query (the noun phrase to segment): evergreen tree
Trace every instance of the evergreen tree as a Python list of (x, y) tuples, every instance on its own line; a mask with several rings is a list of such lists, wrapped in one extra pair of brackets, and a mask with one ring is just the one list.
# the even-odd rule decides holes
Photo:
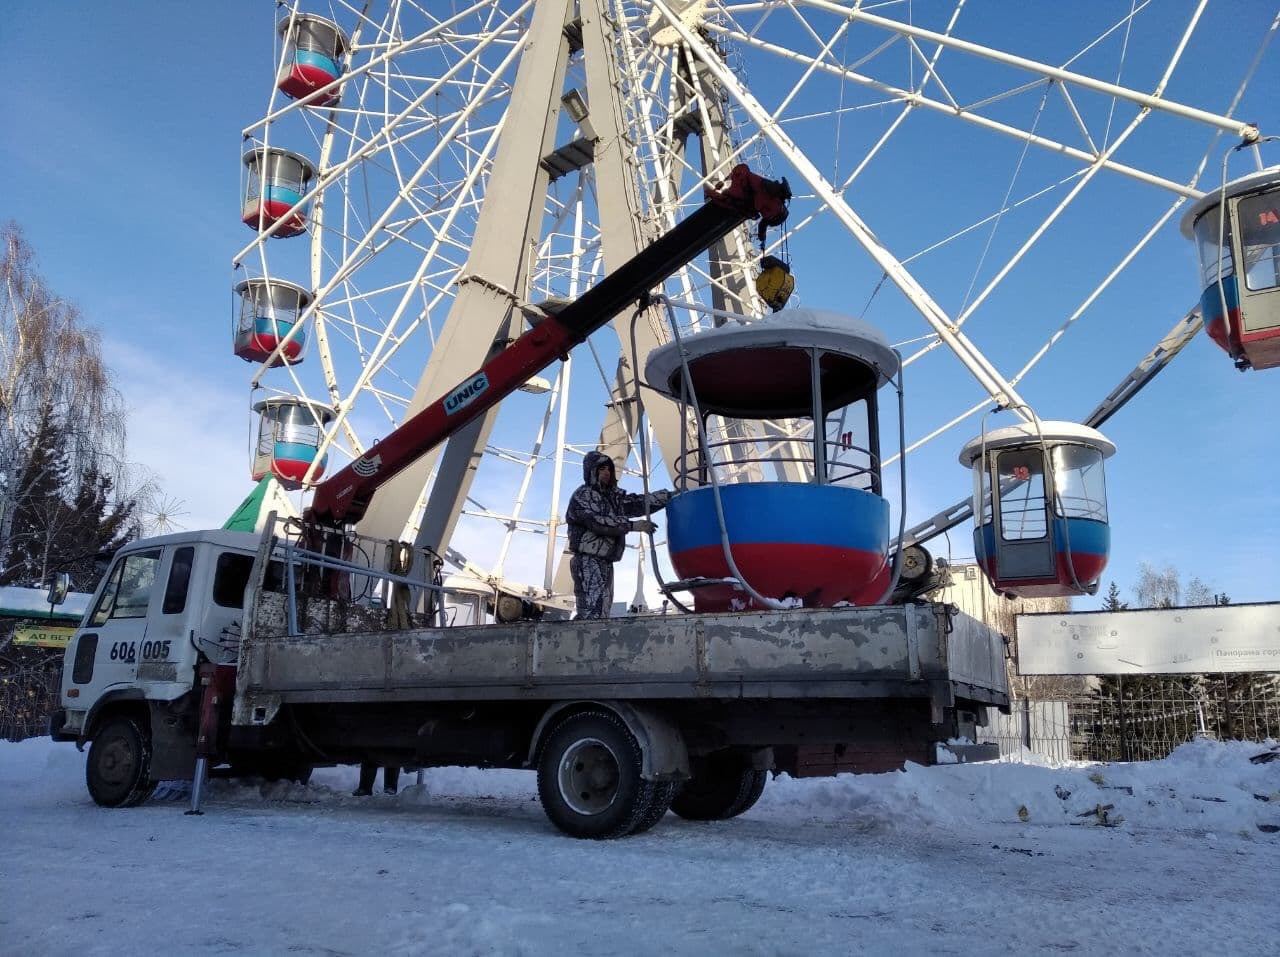
[(0, 584), (40, 584), (49, 572), (53, 539), (66, 503), (61, 497), (69, 479), (65, 450), (57, 432), (51, 409), (46, 406), (34, 428), (26, 432), (22, 449), (17, 452), (16, 477), (9, 496), (11, 512), (9, 516), (3, 564), (0, 568)]
[[(142, 472), (124, 459), (126, 409), (103, 358), (100, 338), (74, 304), (57, 295), (37, 271), (34, 251), (15, 224), (0, 224), (0, 584), (43, 586), (55, 572), (69, 572), (73, 590), (90, 591), (98, 581), (97, 554), (114, 551), (135, 532), (135, 502), (159, 494)], [(45, 730), (49, 708), (56, 707), (63, 656), (61, 650), (10, 645), (16, 622), (0, 620), (0, 734), (19, 738)]]
[(43, 585), (55, 572), (69, 572), (74, 590), (90, 590), (97, 582), (99, 555), (112, 552), (134, 535), (134, 502), (113, 500), (113, 483), (89, 463), (77, 475), (71, 464), (68, 432), (48, 408), (25, 438), (10, 499), (12, 508), (0, 571), (0, 584)]
[(1120, 592), (1115, 582), (1113, 580), (1109, 586), (1108, 592), (1103, 604), (1103, 610), (1108, 611), (1116, 611), (1128, 609), (1128, 604), (1120, 600)]

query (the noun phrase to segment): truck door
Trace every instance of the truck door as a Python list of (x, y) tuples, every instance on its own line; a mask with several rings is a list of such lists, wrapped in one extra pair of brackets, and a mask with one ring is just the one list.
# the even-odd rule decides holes
[(254, 563), (255, 555), (228, 550), (223, 550), (216, 553), (201, 632), (207, 641), (218, 649), (218, 655), (209, 654), (214, 661), (235, 662), (245, 615), (244, 604), (245, 592)]
[(102, 591), (84, 629), (78, 639), (74, 683), (93, 687), (84, 696), (92, 700), (111, 686), (136, 683), (138, 665), (142, 659), (142, 645), (147, 635), (148, 615), (154, 593), (160, 591), (156, 586), (163, 550), (157, 549), (129, 553), (118, 558), (109, 572)]
[[(166, 559), (162, 566), (163, 589), (157, 584), (157, 597), (148, 618), (148, 625), (139, 647), (138, 680), (153, 683), (148, 688), (147, 697), (164, 700), (171, 699), (191, 686), (193, 680), (194, 653), (188, 637), (189, 600), (188, 596), (195, 554), (194, 545), (167, 546)], [(171, 688), (162, 688), (157, 683), (179, 684)]]

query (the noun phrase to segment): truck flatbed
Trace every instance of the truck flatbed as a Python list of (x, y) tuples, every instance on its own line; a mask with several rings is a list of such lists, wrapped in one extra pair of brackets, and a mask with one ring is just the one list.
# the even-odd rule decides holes
[(262, 723), (284, 703), (483, 700), (638, 699), (931, 698), (938, 707), (951, 707), (957, 699), (1004, 707), (1008, 700), (1001, 635), (944, 603), (632, 617), (592, 621), (546, 621), (464, 627), (382, 630), (359, 616), (337, 632), (328, 606), (303, 615), (322, 633), (286, 635), (283, 600), (264, 592), (253, 627), (240, 646), (236, 724)]

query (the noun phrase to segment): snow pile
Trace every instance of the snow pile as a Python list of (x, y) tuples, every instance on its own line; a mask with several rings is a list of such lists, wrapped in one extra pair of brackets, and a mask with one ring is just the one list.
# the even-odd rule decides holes
[(929, 767), (909, 764), (904, 772), (799, 780), (780, 775), (766, 790), (756, 814), (800, 813), (816, 819), (848, 821), (868, 830), (915, 831), (922, 827), (952, 828), (970, 823), (1022, 823), (1028, 826), (1119, 826), (1134, 830), (1175, 830), (1203, 835), (1235, 833), (1243, 837), (1269, 839), (1280, 825), (1280, 759), (1258, 764), (1249, 760), (1274, 744), (1198, 741), (1182, 745), (1164, 760), (1141, 763), (1058, 763), (1027, 753), (1025, 763), (986, 763)]
[(356, 768), (317, 769), (309, 786), (212, 781), (204, 817), (187, 817), (181, 795), (124, 812), (95, 808), (84, 789), (84, 756), (70, 746), (39, 739), (0, 746), (0, 830), (5, 840), (5, 865), (0, 867), (0, 953), (66, 955), (175, 949), (181, 953), (477, 954), (792, 953), (1165, 953), (1273, 953), (1275, 861), (1280, 835), (1257, 827), (1280, 823), (1280, 761), (1253, 765), (1261, 745), (1196, 743), (1159, 762), (1141, 765), (955, 764), (879, 775), (771, 782), (759, 804), (737, 821), (701, 823), (670, 817), (646, 835), (600, 844), (557, 834), (537, 805), (533, 772), (430, 769), (421, 788), (406, 774), (400, 794), (355, 798)]
[[(1118, 826), (1134, 832), (1177, 831), (1201, 836), (1233, 834), (1252, 839), (1280, 840), (1280, 759), (1258, 764), (1249, 759), (1278, 746), (1241, 742), (1196, 741), (1182, 746), (1164, 760), (1141, 763), (1057, 763), (1027, 752), (1019, 761), (926, 767), (910, 764), (902, 772), (803, 779), (780, 775), (771, 781), (758, 805), (745, 816), (756, 820), (840, 822), (868, 833), (918, 833), (922, 828), (955, 829), (977, 824), (1021, 824), (1029, 828)], [(412, 772), (402, 775), (399, 795), (383, 795), (380, 774), (373, 798), (354, 798), (355, 767), (319, 768), (308, 785), (213, 780), (208, 793), (209, 805), (271, 802), (411, 808), (456, 803), (517, 805), (536, 802), (536, 780), (531, 771), (430, 768), (420, 788)], [(85, 803), (83, 756), (70, 746), (36, 739), (0, 746), (0, 801), (37, 793), (45, 803)]]

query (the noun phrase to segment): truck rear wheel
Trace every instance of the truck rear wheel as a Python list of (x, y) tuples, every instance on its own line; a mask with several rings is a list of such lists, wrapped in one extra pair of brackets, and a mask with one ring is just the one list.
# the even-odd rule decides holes
[(155, 790), (155, 783), (150, 780), (151, 745), (149, 735), (139, 722), (132, 718), (121, 716), (107, 720), (97, 732), (92, 740), (86, 765), (86, 781), (88, 790), (95, 803), (105, 807), (131, 807), (145, 802)]
[(670, 809), (683, 819), (698, 821), (725, 820), (738, 816), (751, 808), (759, 799), (767, 782), (768, 774), (767, 770), (757, 770), (724, 760), (699, 762), (695, 767), (693, 776), (676, 795)]
[(654, 796), (649, 808), (633, 829), (631, 834), (641, 834), (653, 828), (669, 811), (673, 800), (684, 782), (660, 782), (655, 789)]
[[(546, 815), (559, 830), (576, 838), (607, 839), (622, 837), (633, 832), (655, 812), (655, 800), (666, 793), (665, 785), (642, 779), (642, 752), (635, 738), (623, 722), (609, 711), (593, 710), (573, 714), (554, 727), (541, 747), (538, 764), (538, 783), (540, 799)], [(647, 826), (657, 822), (658, 814)]]

